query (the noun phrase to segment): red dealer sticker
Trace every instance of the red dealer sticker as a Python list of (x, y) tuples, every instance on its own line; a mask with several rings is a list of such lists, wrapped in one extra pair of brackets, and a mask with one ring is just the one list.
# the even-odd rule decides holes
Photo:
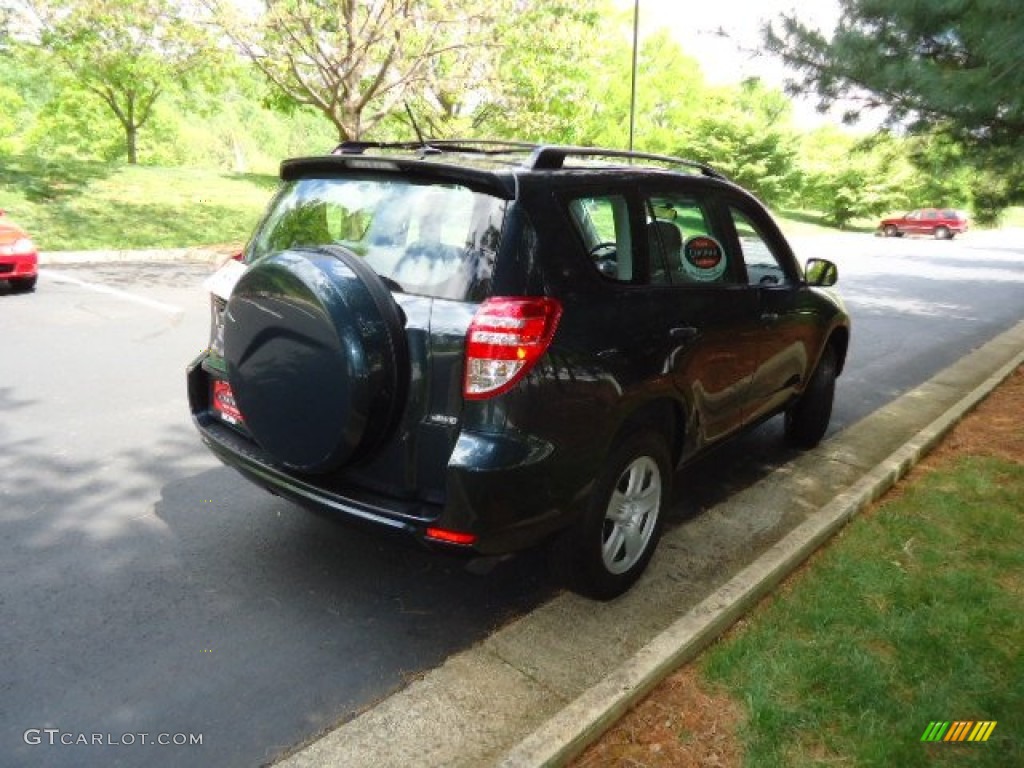
[(212, 403), (214, 412), (224, 420), (232, 424), (242, 424), (244, 421), (235, 401), (230, 385), (226, 381), (214, 379), (212, 386)]
[(712, 237), (704, 235), (697, 235), (687, 239), (683, 246), (684, 268), (688, 275), (696, 281), (714, 281), (721, 277), (726, 267), (726, 261), (723, 248), (719, 242)]

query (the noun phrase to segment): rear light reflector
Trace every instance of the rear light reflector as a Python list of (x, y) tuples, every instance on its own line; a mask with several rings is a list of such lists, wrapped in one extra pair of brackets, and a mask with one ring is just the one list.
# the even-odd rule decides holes
[(437, 528), (428, 528), (426, 531), (426, 538), (445, 543), (466, 546), (472, 545), (476, 541), (477, 537), (475, 534), (453, 531)]
[(500, 394), (510, 389), (523, 378), (546, 351), (555, 333), (563, 309), (556, 299), (542, 297), (524, 298), (495, 298), (485, 300), (475, 315), (467, 332), (464, 396), (468, 399), (482, 399)]

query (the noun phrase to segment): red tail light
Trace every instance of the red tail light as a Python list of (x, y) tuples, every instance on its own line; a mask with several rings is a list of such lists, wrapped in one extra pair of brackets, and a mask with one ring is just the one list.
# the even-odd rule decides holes
[(463, 546), (469, 546), (473, 544), (477, 538), (475, 534), (466, 533), (431, 527), (426, 529), (426, 535), (429, 539), (441, 542)]
[(484, 399), (507, 391), (522, 379), (546, 351), (555, 333), (563, 309), (556, 299), (535, 297), (531, 298), (492, 298), (487, 300), (476, 313), (467, 332), (466, 365), (464, 396), (468, 399)]

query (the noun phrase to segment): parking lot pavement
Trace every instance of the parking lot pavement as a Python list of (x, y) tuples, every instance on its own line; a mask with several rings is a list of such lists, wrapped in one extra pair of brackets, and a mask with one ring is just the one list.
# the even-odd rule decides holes
[[(0, 326), (4, 338), (0, 377), (0, 568), (4, 660), (0, 672), (0, 761), (4, 767), (175, 766), (185, 765), (250, 766), (267, 763), (288, 748), (378, 700), (550, 595), (535, 562), (523, 560), (486, 579), (467, 574), (459, 564), (319, 518), (264, 492), (215, 460), (199, 441), (185, 398), (185, 368), (208, 340), (209, 300), (202, 286), (210, 265), (173, 263), (44, 265), (35, 294), (0, 292)], [(162, 734), (185, 735), (185, 744), (142, 742)], [(51, 742), (42, 729), (60, 730)]]

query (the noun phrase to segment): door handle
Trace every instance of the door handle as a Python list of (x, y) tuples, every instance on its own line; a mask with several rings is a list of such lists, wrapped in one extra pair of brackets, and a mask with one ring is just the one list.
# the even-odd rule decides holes
[(690, 340), (696, 338), (698, 334), (698, 329), (694, 327), (685, 326), (670, 328), (670, 337), (677, 340)]

